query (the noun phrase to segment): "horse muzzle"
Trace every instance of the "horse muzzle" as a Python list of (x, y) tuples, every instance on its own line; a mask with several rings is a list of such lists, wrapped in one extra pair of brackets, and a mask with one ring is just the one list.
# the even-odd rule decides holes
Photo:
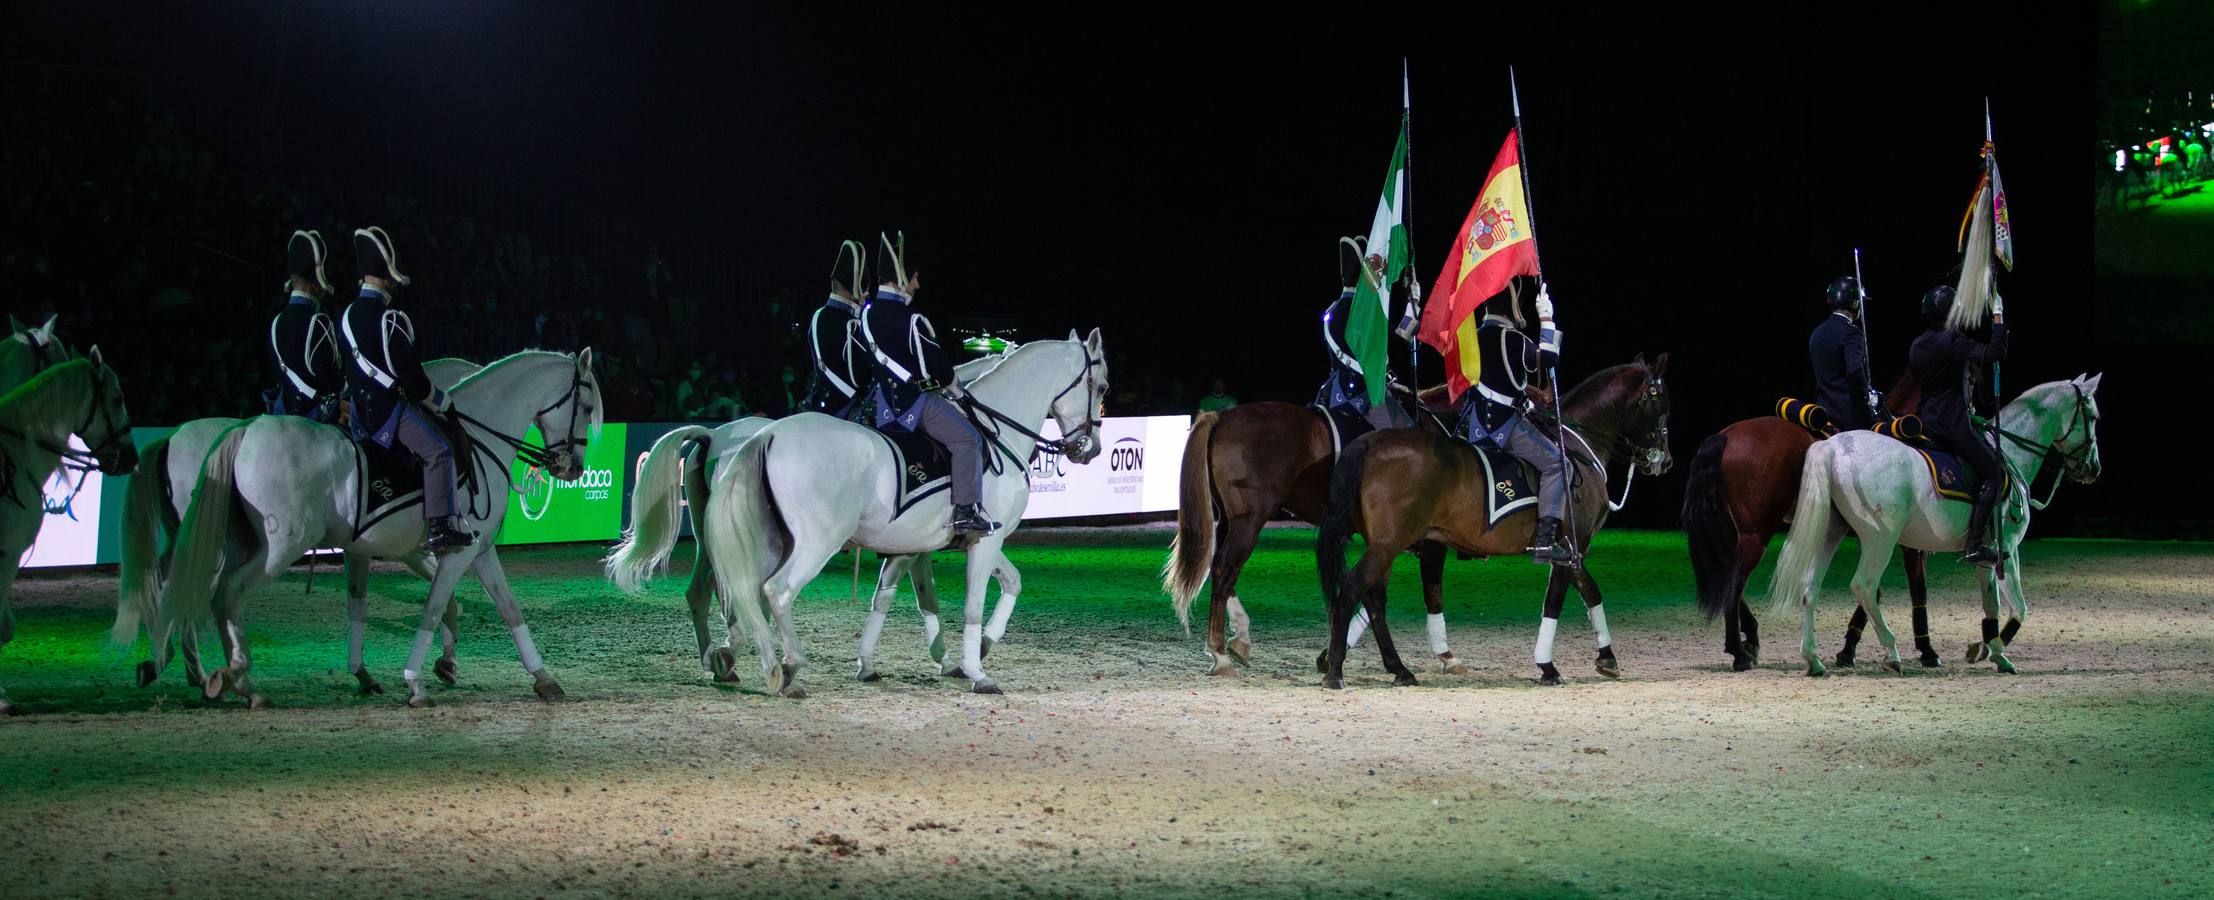
[(126, 476), (134, 473), (139, 460), (139, 453), (136, 447), (126, 442), (120, 448), (95, 454), (94, 461), (99, 471), (108, 476)]
[(1063, 455), (1071, 461), (1078, 464), (1086, 464), (1100, 456), (1101, 446), (1094, 430), (1085, 430), (1069, 440), (1063, 442)]
[(1645, 451), (1639, 462), (1640, 469), (1649, 476), (1657, 477), (1665, 474), (1673, 467), (1673, 456), (1665, 450), (1655, 448)]

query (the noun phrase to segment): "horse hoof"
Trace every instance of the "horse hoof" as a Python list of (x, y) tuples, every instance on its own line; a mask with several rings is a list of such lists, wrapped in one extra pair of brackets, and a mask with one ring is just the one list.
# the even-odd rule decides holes
[(796, 684), (791, 684), (778, 693), (782, 698), (793, 700), (801, 700), (805, 699), (807, 695), (804, 689)]
[(1315, 666), (1318, 674), (1325, 674), (1328, 672), (1327, 651), (1316, 656)]
[(11, 717), (17, 716), (21, 714), (20, 708), (4, 700), (0, 700), (0, 718)]
[(1884, 669), (1893, 674), (1903, 674), (1902, 668), (1898, 660), (1887, 660), (1884, 664)]
[(1542, 686), (1559, 686), (1565, 683), (1563, 679), (1556, 673), (1542, 673), (1537, 683)]
[(213, 701), (220, 699), (225, 692), (227, 686), (228, 674), (226, 669), (219, 669), (209, 674), (206, 684), (202, 690), (204, 700)]
[(964, 674), (958, 661), (950, 661), (941, 667), (940, 677), (947, 678), (962, 677)]
[(1935, 669), (1943, 667), (1940, 657), (1934, 652), (1929, 652), (1920, 655), (1920, 664), (1925, 668)]
[(382, 695), (384, 691), (380, 684), (364, 670), (355, 672), (359, 685), (359, 694), (363, 696), (376, 695)]
[(865, 683), (873, 683), (882, 680), (882, 674), (874, 671), (869, 671), (859, 674), (859, 680)]
[(1964, 656), (1966, 662), (1971, 663), (1979, 662), (1989, 657), (1989, 646), (1981, 642), (1968, 644)]
[(1828, 670), (1818, 661), (1811, 661), (1809, 667), (1807, 674), (1810, 677), (1827, 677), (1829, 674)]
[(1442, 669), (1443, 674), (1466, 677), (1474, 675), (1474, 671), (1464, 663), (1454, 662)]
[(1401, 672), (1396, 675), (1394, 679), (1395, 686), (1413, 686), (1418, 684), (1417, 678), (1410, 672)]
[(434, 675), (444, 684), (449, 687), (457, 686), (457, 669), (453, 661), (441, 658), (434, 665)]
[(1752, 657), (1745, 655), (1738, 655), (1733, 657), (1732, 668), (1733, 671), (1742, 672), (1751, 670), (1754, 666), (1754, 661)]
[(411, 708), (420, 709), (431, 708), (434, 704), (433, 700), (426, 694), (417, 693), (410, 696), (406, 702), (406, 705)]
[(1618, 661), (1612, 657), (1603, 657), (1598, 660), (1595, 666), (1597, 672), (1603, 676), (1611, 679), (1620, 678), (1620, 670)]
[(776, 667), (777, 675), (773, 688), (779, 695), (789, 697), (804, 697), (803, 693), (794, 694), (798, 690), (797, 679), (799, 666), (795, 664), (780, 664)]
[(1240, 674), (1235, 666), (1230, 664), (1225, 663), (1218, 665), (1209, 672), (1210, 676), (1217, 677), (1235, 677)]
[(992, 695), (998, 695), (1003, 693), (1000, 687), (989, 679), (976, 679), (972, 684), (971, 692), (979, 694)]
[(716, 648), (708, 653), (709, 672), (716, 683), (737, 683), (739, 679), (735, 670), (735, 655), (729, 648)]
[(158, 679), (158, 672), (152, 661), (143, 661), (136, 667), (138, 688), (144, 688), (151, 686)]
[(1760, 649), (1758, 643), (1748, 643), (1744, 649), (1744, 653), (1751, 666), (1758, 666), (1760, 659)]
[(534, 691), (540, 699), (549, 702), (565, 699), (565, 693), (555, 680), (548, 679), (534, 685)]
[(272, 708), (273, 704), (264, 696), (257, 693), (249, 697), (248, 705), (249, 709), (265, 709)]
[(1229, 642), (1228, 651), (1233, 660), (1240, 666), (1250, 666), (1251, 650), (1252, 646), (1250, 641), (1242, 636)]
[(1322, 684), (1327, 688), (1333, 690), (1342, 690), (1344, 686), (1341, 678), (1337, 677), (1325, 677)]
[(1994, 656), (1993, 660), (1998, 672), (2005, 674), (2017, 674), (2017, 669), (2008, 658), (2001, 656)]

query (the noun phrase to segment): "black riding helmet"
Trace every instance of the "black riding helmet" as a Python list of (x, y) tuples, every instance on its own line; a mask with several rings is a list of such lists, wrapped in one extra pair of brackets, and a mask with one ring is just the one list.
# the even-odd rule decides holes
[(1926, 292), (1921, 301), (1921, 311), (1926, 317), (1941, 320), (1948, 316), (1955, 296), (1954, 288), (1947, 285), (1939, 285)]
[(1831, 309), (1844, 309), (1852, 306), (1860, 300), (1860, 288), (1856, 278), (1848, 275), (1834, 279), (1828, 286), (1826, 292), (1826, 302)]

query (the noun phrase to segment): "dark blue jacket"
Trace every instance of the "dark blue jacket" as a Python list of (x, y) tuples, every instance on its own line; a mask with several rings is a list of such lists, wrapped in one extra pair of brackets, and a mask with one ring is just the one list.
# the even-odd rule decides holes
[(1807, 342), (1816, 386), (1814, 401), (1825, 409), (1842, 430), (1862, 430), (1873, 424), (1873, 414), (1866, 399), (1873, 382), (1868, 368), (1866, 339), (1861, 327), (1841, 314), (1832, 314), (1814, 329)]
[(1917, 411), (1926, 433), (1951, 442), (1972, 437), (1969, 392), (1969, 363), (1986, 364), (2003, 360), (2007, 352), (2007, 332), (2003, 323), (1992, 323), (1990, 343), (1979, 342), (1965, 333), (1948, 328), (1932, 329), (1919, 336), (1910, 347), (1908, 363), (1922, 391)]
[(383, 292), (364, 284), (356, 300), (342, 314), (340, 332), (347, 359), (345, 370), (348, 395), (353, 404), (352, 429), (358, 439), (368, 439), (386, 448), (392, 444), (398, 411), (405, 402), (432, 403), (436, 390), (423, 368), (412, 323), (404, 313), (390, 308)]
[(336, 422), (337, 404), (345, 383), (334, 326), (329, 318), (318, 311), (314, 297), (293, 291), (287, 304), (272, 320), (268, 340), (276, 386), (266, 393), (269, 414), (304, 416), (323, 423)]
[(1480, 322), (1477, 334), (1480, 369), (1478, 381), (1463, 396), (1463, 434), (1473, 440), (1496, 442), (1503, 427), (1520, 413), (1526, 401), (1524, 392), (1535, 373), (1558, 366), (1558, 337), (1552, 329), (1543, 329), (1539, 340), (1533, 340), (1506, 317), (1487, 313)]
[(935, 328), (925, 316), (913, 310), (906, 295), (888, 287), (879, 287), (871, 301), (861, 310), (862, 331), (873, 358), (874, 388), (877, 392), (879, 427), (896, 421), (900, 427), (913, 430), (924, 393), (955, 382), (951, 356), (935, 341)]

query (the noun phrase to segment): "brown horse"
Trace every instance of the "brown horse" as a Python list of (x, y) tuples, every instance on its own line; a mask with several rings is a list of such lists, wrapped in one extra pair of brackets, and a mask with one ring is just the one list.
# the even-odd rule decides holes
[[(1188, 435), (1182, 468), (1177, 533), (1163, 571), (1163, 585), (1181, 622), (1189, 627), (1189, 608), (1203, 584), (1212, 578), (1206, 643), (1214, 661), (1213, 676), (1231, 675), (1251, 660), (1251, 623), (1236, 593), (1238, 578), (1255, 548), (1263, 525), (1281, 510), (1304, 521), (1318, 522), (1325, 508), (1335, 454), (1330, 426), (1316, 409), (1270, 400), (1197, 416)], [(1412, 549), (1420, 560), (1426, 606), (1441, 627), (1444, 547), (1420, 544)], [(1434, 631), (1433, 649), (1448, 674), (1468, 671), (1444, 644), (1442, 627)], [(1434, 413), (1444, 401), (1443, 386), (1422, 392), (1418, 402)], [(1427, 428), (1433, 420), (1417, 415)]]
[[(1395, 652), (1383, 615), (1389, 570), (1397, 555), (1418, 542), (1432, 542), (1478, 557), (1526, 554), (1537, 512), (1527, 508), (1488, 526), (1487, 503), (1493, 488), (1475, 451), (1460, 440), (1403, 429), (1372, 433), (1347, 445), (1332, 476), (1330, 494), (1317, 545), (1318, 574), (1331, 612), (1324, 685), (1340, 689), (1347, 631), (1358, 607), (1366, 607), (1385, 665), (1400, 685), (1416, 682)], [(1610, 460), (1626, 449), (1634, 465), (1651, 475), (1663, 475), (1672, 464), (1666, 433), (1671, 402), (1664, 379), (1668, 359), (1665, 353), (1650, 367), (1642, 359), (1598, 372), (1569, 392), (1562, 405), (1566, 441), (1574, 464), (1567, 535), (1581, 555), (1611, 510), (1606, 469)], [(1544, 684), (1560, 683), (1552, 658), (1552, 641), (1565, 591), (1573, 583), (1585, 601), (1599, 643), (1597, 670), (1611, 678), (1620, 672), (1607, 633), (1598, 587), (1586, 567), (1553, 567), (1535, 657)], [(1346, 547), (1355, 531), (1367, 537), (1366, 549), (1349, 573), (1345, 566)]]
[[(1735, 671), (1747, 671), (1759, 662), (1758, 624), (1744, 600), (1745, 581), (1764, 556), (1774, 534), (1784, 528), (1797, 497), (1805, 454), (1815, 439), (1805, 429), (1774, 415), (1738, 421), (1703, 441), (1691, 464), (1681, 521), (1687, 535), (1700, 607), (1709, 620), (1721, 614), (1725, 628), (1725, 652), (1731, 655)], [(1941, 663), (1931, 644), (1926, 606), (1925, 553), (1902, 547), (1912, 604), (1914, 640), (1923, 666), (1935, 668)], [(1908, 372), (1886, 397), (1886, 407), (1895, 414), (1910, 414), (1918, 405), (1920, 388)], [(1854, 666), (1856, 648), (1867, 620), (1866, 612), (1856, 607), (1835, 664), (1841, 668)]]

